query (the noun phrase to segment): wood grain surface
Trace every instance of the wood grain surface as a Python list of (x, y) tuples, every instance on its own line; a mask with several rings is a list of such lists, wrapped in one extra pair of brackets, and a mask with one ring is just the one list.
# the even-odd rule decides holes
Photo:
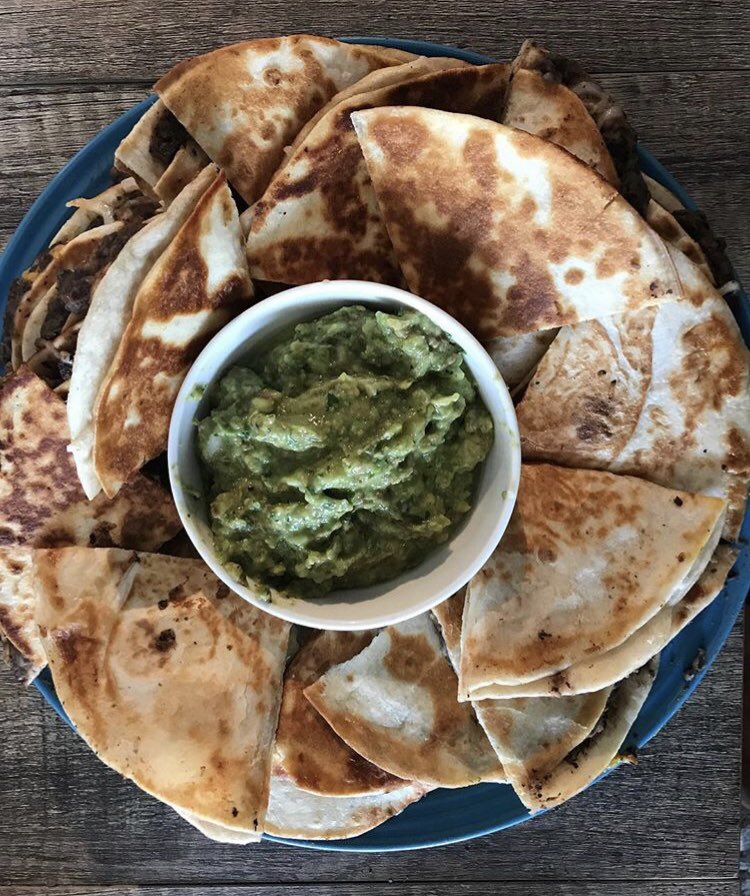
[[(415, 853), (360, 855), (316, 852), (276, 846), (230, 847), (209, 843), (168, 810), (104, 767), (31, 690), (25, 691), (0, 669), (0, 896), (43, 894), (102, 896), (234, 896), (362, 893), (425, 896), (439, 893), (517, 896), (724, 896), (737, 891), (742, 634), (736, 629), (718, 660), (691, 701), (643, 752), (638, 766), (619, 770), (602, 784), (526, 825), (469, 843)], [(446, 2), (309, 0), (245, 3), (211, 0), (201, 2), (0, 0), (0, 248), (50, 177), (102, 127), (146, 95), (153, 80), (181, 58), (231, 41), (291, 31), (418, 37), (475, 49), (501, 59), (511, 58), (523, 38), (532, 35), (585, 64), (625, 105), (645, 144), (676, 174), (726, 237), (738, 272), (750, 277), (750, 167), (747, 161), (750, 106), (746, 44), (750, 7), (734, 0), (570, 3), (489, 0), (474, 6)]]

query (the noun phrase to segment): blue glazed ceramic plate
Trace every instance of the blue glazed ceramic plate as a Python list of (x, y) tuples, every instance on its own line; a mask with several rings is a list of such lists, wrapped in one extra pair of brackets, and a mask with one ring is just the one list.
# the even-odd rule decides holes
[[(530, 816), (508, 785), (486, 784), (458, 790), (438, 790), (373, 831), (348, 841), (325, 843), (288, 840), (270, 837), (266, 839), (314, 849), (369, 852), (413, 849), (442, 845), (482, 836), (528, 820)], [(750, 588), (750, 515), (746, 516), (742, 531), (742, 551), (727, 584), (720, 596), (664, 650), (655, 684), (626, 741), (626, 747), (639, 748), (650, 740), (693, 693), (726, 641)], [(4, 306), (11, 280), (27, 268), (70, 214), (64, 202), (76, 197), (94, 195), (107, 186), (115, 148), (153, 101), (149, 98), (106, 127), (61, 170), (39, 197), (15, 232), (0, 262), (0, 300)], [(350, 38), (351, 42), (375, 43), (425, 55), (453, 56), (478, 65), (493, 61), (476, 53), (436, 44), (406, 40)], [(643, 171), (662, 183), (689, 208), (696, 207), (684, 190), (658, 161), (641, 147), (640, 158)], [(728, 297), (746, 340), (750, 345), (750, 303), (742, 291)], [(45, 671), (35, 685), (55, 711), (70, 724), (55, 694), (49, 675)], [(705, 651), (705, 666), (687, 683), (684, 674), (701, 651)]]

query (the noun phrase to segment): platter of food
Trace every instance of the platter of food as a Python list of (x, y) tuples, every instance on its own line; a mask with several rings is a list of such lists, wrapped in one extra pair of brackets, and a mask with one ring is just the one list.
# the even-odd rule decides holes
[(508, 63), (424, 42), (356, 38), (339, 41), (302, 35), (241, 43), (180, 63), (154, 85), (155, 94), (103, 130), (56, 176), (25, 217), (0, 261), (5, 378), (0, 386), (0, 630), (13, 666), (107, 763), (211, 839), (239, 845), (266, 839), (318, 849), (373, 851), (422, 848), (486, 835), (547, 812), (634, 758), (692, 694), (726, 640), (750, 586), (746, 501), (750, 475), (750, 309), (722, 245), (683, 188), (638, 142), (622, 107), (575, 63), (528, 40)]

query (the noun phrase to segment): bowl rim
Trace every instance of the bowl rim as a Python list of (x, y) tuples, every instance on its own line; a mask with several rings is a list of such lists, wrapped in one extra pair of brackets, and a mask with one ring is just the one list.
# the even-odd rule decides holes
[[(515, 504), (521, 473), (520, 435), (513, 402), (500, 372), (482, 345), (463, 325), (436, 305), (397, 287), (359, 280), (325, 280), (290, 288), (253, 304), (216, 333), (194, 361), (181, 386), (171, 415), (168, 440), (168, 467), (170, 483), (177, 511), (191, 543), (214, 574), (240, 596), (260, 609), (286, 621), (319, 629), (338, 630), (362, 630), (396, 624), (428, 611), (464, 586), (481, 568), (495, 549), (506, 529)], [(340, 611), (329, 619), (321, 610), (326, 599), (268, 600), (268, 587), (261, 585), (257, 593), (231, 576), (214, 552), (212, 543), (204, 537), (188, 505), (189, 490), (182, 481), (184, 457), (191, 450), (184, 436), (187, 420), (192, 428), (200, 399), (230, 364), (224, 359), (241, 346), (250, 347), (254, 334), (248, 327), (270, 314), (278, 315), (293, 307), (299, 321), (316, 319), (331, 311), (322, 310), (312, 316), (306, 302), (322, 301), (340, 306), (361, 303), (372, 306), (382, 301), (417, 310), (430, 319), (462, 349), (477, 381), (477, 368), (483, 368), (484, 393), (492, 389), (501, 409), (502, 421), (493, 416), (497, 435), (489, 454), (500, 454), (499, 469), (505, 471), (506, 493), (489, 534), (447, 584), (424, 595), (425, 585), (443, 563), (423, 576), (415, 593), (420, 596), (396, 609), (361, 617), (356, 612), (358, 596), (366, 597), (366, 589), (352, 589), (331, 593), (350, 600), (351, 615), (343, 619)], [(458, 530), (450, 540), (436, 549), (446, 548), (463, 529), (487, 497), (479, 494)], [(420, 568), (422, 564), (393, 578), (394, 585), (399, 586)], [(506, 428), (503, 439), (497, 437), (498, 421)], [(305, 612), (315, 605), (317, 613)], [(207, 359), (212, 360), (207, 373)], [(385, 591), (379, 598), (388, 598)]]

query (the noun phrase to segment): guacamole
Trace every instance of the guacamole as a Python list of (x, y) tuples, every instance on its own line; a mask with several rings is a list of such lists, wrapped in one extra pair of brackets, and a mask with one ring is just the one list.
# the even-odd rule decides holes
[(333, 589), (364, 586), (385, 581), (418, 564), (433, 547), (447, 540), (470, 508), (478, 472), (494, 438), (492, 419), (480, 398), (460, 349), (431, 321), (411, 309), (395, 315), (352, 305), (294, 328), (290, 336), (244, 366), (231, 367), (211, 394), (211, 412), (198, 424), (198, 446), (210, 497), (210, 516), (216, 550), (224, 563), (242, 581), (250, 579), (293, 593), (317, 597)]

